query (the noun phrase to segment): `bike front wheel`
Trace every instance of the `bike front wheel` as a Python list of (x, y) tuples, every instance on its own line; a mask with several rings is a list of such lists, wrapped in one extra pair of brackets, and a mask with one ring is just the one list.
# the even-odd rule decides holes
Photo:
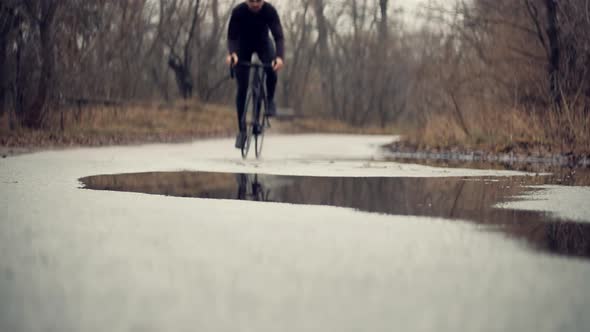
[(243, 118), (245, 119), (246, 131), (246, 140), (242, 146), (241, 151), (242, 159), (246, 159), (248, 154), (253, 134), (253, 122), (255, 111), (255, 106), (254, 99), (250, 91), (247, 95), (244, 111)]
[(267, 105), (263, 98), (258, 98), (258, 103), (259, 107), (256, 108), (255, 120), (255, 131), (254, 135), (255, 141), (255, 150), (256, 158), (259, 159), (262, 154), (262, 149), (264, 141), (265, 126), (264, 119), (265, 114)]

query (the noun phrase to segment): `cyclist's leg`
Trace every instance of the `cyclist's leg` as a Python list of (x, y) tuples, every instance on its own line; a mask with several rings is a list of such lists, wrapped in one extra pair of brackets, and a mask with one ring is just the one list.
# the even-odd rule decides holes
[(245, 200), (246, 198), (248, 181), (247, 176), (246, 174), (236, 174), (236, 179), (238, 183), (238, 193), (237, 195), (239, 200)]
[[(276, 115), (276, 107), (274, 101), (275, 91), (278, 79), (277, 74), (272, 68), (266, 68), (266, 88), (267, 96), (269, 103), (269, 108), (266, 112), (270, 115)], [(257, 52), (259, 57), (263, 63), (271, 63), (276, 57), (276, 53), (273, 44), (269, 38), (265, 44)]]
[[(245, 133), (246, 129), (245, 120), (243, 116), (245, 109), (245, 104), (247, 96), (249, 81), (249, 74), (250, 70), (249, 67), (243, 66), (236, 66), (235, 71), (237, 86), (236, 104), (238, 125), (240, 131)], [(245, 49), (239, 52), (238, 56), (241, 61), (250, 61), (253, 51)]]
[[(245, 118), (244, 114), (246, 105), (245, 106), (249, 82), (249, 67), (239, 65), (235, 67), (235, 72), (237, 84), (236, 106), (238, 127), (239, 131), (236, 138), (235, 147), (238, 148), (242, 148), (244, 143), (246, 140), (246, 131), (247, 131)], [(253, 52), (246, 49), (245, 50), (238, 52), (238, 58), (242, 61), (249, 61)]]

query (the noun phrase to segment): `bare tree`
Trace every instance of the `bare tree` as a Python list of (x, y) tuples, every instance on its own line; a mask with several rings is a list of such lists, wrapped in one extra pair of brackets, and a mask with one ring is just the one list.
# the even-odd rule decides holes
[(324, 0), (314, 0), (313, 3), (314, 13), (316, 18), (317, 34), (317, 41), (319, 49), (319, 56), (320, 58), (318, 62), (319, 68), (319, 72), (321, 83), (321, 88), (325, 99), (326, 99), (328, 108), (332, 114), (339, 114), (339, 104), (334, 84), (335, 80), (335, 71), (329, 44), (328, 34), (329, 30), (329, 24), (324, 13), (326, 7)]
[(162, 13), (161, 18), (167, 18), (166, 25), (171, 29), (166, 35), (164, 41), (168, 48), (168, 64), (175, 74), (177, 85), (181, 96), (186, 99), (191, 97), (193, 93), (193, 78), (191, 70), (193, 59), (193, 44), (195, 40), (195, 33), (199, 22), (200, 0), (191, 0), (169, 1), (161, 0), (160, 5)]
[(282, 77), (282, 99), (283, 103), (294, 108), (297, 112), (302, 113), (305, 97), (310, 89), (314, 86), (314, 82), (310, 82), (310, 75), (317, 57), (317, 49), (318, 43), (313, 41), (312, 36), (314, 27), (310, 13), (311, 11), (311, 0), (301, 0), (301, 10), (293, 15), (284, 17), (283, 22), (288, 41), (291, 41), (289, 49), (293, 51), (288, 60), (288, 64)]
[[(220, 61), (225, 53), (225, 32), (231, 11), (227, 10), (223, 12), (218, 0), (211, 0), (208, 6), (205, 7), (200, 25), (197, 45), (194, 51), (198, 58), (196, 71), (197, 83), (197, 90), (199, 98), (205, 100), (209, 100), (228, 79), (227, 70), (225, 67), (224, 62)], [(236, 1), (232, 1), (228, 8), (231, 9)], [(211, 20), (205, 20), (208, 16)]]
[(13, 34), (15, 29), (21, 24), (22, 16), (18, 11), (17, 1), (7, 1), (0, 4), (0, 116), (4, 113), (6, 105), (5, 104), (7, 94), (9, 90), (9, 75), (7, 62), (8, 54), (8, 47), (11, 40), (12, 39), (10, 35)]
[(41, 1), (29, 0), (24, 1), (28, 14), (33, 22), (34, 26), (38, 29), (40, 44), (41, 65), (40, 72), (36, 94), (33, 98), (32, 102), (26, 111), (24, 122), (28, 127), (37, 128), (41, 126), (48, 96), (51, 82), (54, 77), (54, 30), (54, 19), (61, 2), (57, 0), (45, 0)]

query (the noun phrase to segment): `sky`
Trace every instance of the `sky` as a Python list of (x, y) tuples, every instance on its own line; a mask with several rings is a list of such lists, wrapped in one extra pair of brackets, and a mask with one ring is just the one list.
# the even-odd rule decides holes
[[(406, 27), (412, 27), (420, 24), (420, 20), (416, 20), (416, 12), (420, 6), (424, 6), (428, 0), (390, 0), (389, 7), (396, 10), (403, 9), (403, 19)], [(276, 6), (280, 11), (282, 11), (289, 8), (293, 2), (293, 0), (266, 0)], [(441, 4), (453, 3), (455, 0), (438, 0)], [(376, 0), (369, 0), (372, 1), (378, 1)]]

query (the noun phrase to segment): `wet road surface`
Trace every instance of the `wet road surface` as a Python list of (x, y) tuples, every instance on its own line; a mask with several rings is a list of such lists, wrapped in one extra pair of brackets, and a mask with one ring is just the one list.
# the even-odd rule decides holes
[(86, 189), (135, 192), (170, 196), (244, 200), (300, 204), (326, 205), (353, 208), (361, 211), (397, 215), (425, 216), (469, 221), (485, 226), (485, 230), (501, 232), (515, 238), (526, 240), (531, 247), (554, 254), (577, 256), (590, 260), (590, 224), (558, 219), (544, 212), (514, 210), (497, 208), (498, 203), (514, 200), (519, 196), (534, 190), (528, 187), (535, 185), (567, 182), (572, 177), (532, 176), (501, 178), (390, 178), (313, 177), (197, 172), (156, 172), (146, 173), (91, 176), (80, 179)]
[[(545, 215), (489, 208), (494, 204), (523, 195), (523, 184), (559, 183), (535, 177), (522, 179), (521, 174), (431, 168), (375, 161), (371, 151), (392, 138), (336, 136), (268, 136), (264, 161), (242, 161), (232, 146), (233, 140), (212, 140), (189, 144), (53, 151), (0, 159), (0, 331), (483, 331), (588, 331), (590, 326), (590, 270), (584, 238), (585, 226)], [(110, 186), (110, 191), (81, 189), (81, 180)], [(589, 186), (574, 179), (561, 177), (562, 183)], [(106, 178), (87, 178), (103, 174), (113, 175)], [(161, 191), (172, 182), (173, 191)], [(200, 199), (205, 195), (225, 199)], [(130, 180), (116, 174), (130, 174)]]

